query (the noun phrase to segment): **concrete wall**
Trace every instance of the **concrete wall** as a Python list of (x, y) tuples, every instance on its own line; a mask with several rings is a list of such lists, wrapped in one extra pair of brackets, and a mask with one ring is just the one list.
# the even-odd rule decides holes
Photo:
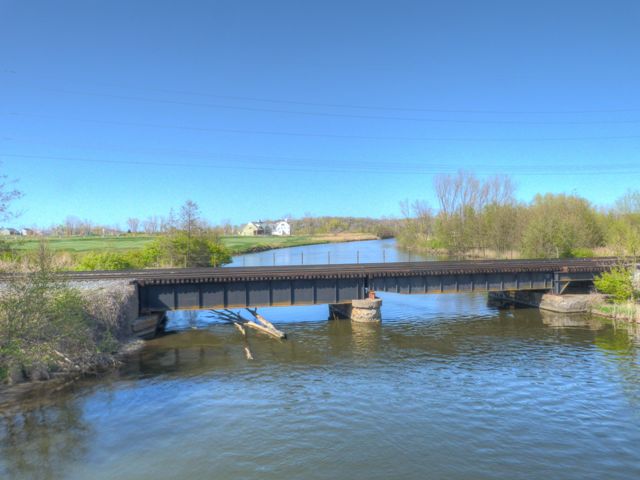
[(586, 312), (590, 311), (591, 305), (599, 296), (592, 294), (571, 294), (557, 295), (546, 292), (534, 292), (516, 291), (514, 292), (490, 292), (489, 298), (495, 300), (510, 303), (508, 302), (534, 307), (553, 312), (564, 313), (573, 313)]

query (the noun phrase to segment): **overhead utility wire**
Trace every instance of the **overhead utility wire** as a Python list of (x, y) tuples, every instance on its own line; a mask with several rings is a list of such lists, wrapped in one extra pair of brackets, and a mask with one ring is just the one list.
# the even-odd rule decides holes
[(511, 120), (475, 120), (453, 119), (444, 119), (413, 117), (404, 117), (339, 113), (317, 112), (294, 110), (287, 110), (240, 106), (179, 101), (136, 96), (74, 91), (59, 89), (48, 89), (53, 92), (66, 94), (91, 96), (127, 100), (207, 108), (226, 109), (255, 112), (278, 113), (297, 115), (344, 118), (352, 118), (382, 120), (392, 120), (437, 123), (468, 124), (500, 124), (523, 125), (589, 125), (612, 124), (639, 124), (640, 120), (604, 120), (582, 121), (533, 121)]
[(225, 95), (220, 95), (208, 93), (153, 88), (151, 89), (144, 89), (160, 93), (164, 93), (215, 98), (230, 100), (252, 101), (270, 103), (307, 106), (372, 110), (389, 111), (402, 111), (436, 113), (488, 114), (547, 114), (551, 115), (560, 114), (582, 114), (605, 113), (623, 113), (640, 112), (640, 108), (600, 109), (556, 110), (499, 110), (465, 109), (447, 109), (383, 106), (379, 106), (351, 104), (311, 102), (253, 97)]
[[(218, 161), (235, 161), (239, 160), (273, 162), (287, 164), (302, 165), (309, 164), (318, 165), (328, 161), (327, 159), (280, 155), (266, 155), (239, 153), (227, 153), (179, 149), (135, 147), (110, 144), (105, 145), (87, 144), (70, 144), (66, 142), (36, 141), (29, 139), (24, 141), (27, 146), (37, 145), (46, 147), (47, 149), (56, 148), (92, 150), (100, 152), (114, 152), (126, 155), (139, 155), (170, 156), (174, 158), (191, 158)], [(356, 157), (350, 160), (339, 160), (340, 169), (350, 165), (360, 170), (364, 161), (369, 168), (381, 168), (422, 169), (426, 168), (435, 169), (451, 169), (451, 163), (447, 161), (436, 162), (431, 159), (426, 159), (421, 162), (406, 162), (401, 155), (388, 160), (374, 161)], [(506, 170), (517, 173), (518, 166), (511, 161), (503, 162), (484, 162), (484, 166), (494, 168), (502, 171)], [(625, 162), (607, 163), (607, 169), (637, 167), (638, 162), (634, 160)], [(552, 168), (557, 172), (557, 163), (543, 160), (535, 164), (536, 170), (543, 168)], [(581, 164), (579, 168), (588, 170), (594, 168), (600, 171), (601, 167)], [(572, 165), (565, 164), (564, 168), (573, 168)]]
[[(122, 88), (173, 94), (246, 101), (253, 101), (271, 103), (322, 107), (390, 111), (406, 111), (436, 113), (490, 114), (571, 114), (616, 113), (623, 113), (640, 112), (640, 108), (605, 108), (601, 109), (587, 108), (571, 110), (530, 110), (468, 109), (425, 108), (415, 107), (368, 105), (341, 103), (300, 101), (235, 95), (223, 95), (206, 92), (201, 92), (167, 89), (155, 87), (120, 84), (110, 82), (94, 81), (93, 84), (103, 87)], [(38, 77), (50, 81), (61, 81), (60, 77), (42, 75)], [(17, 70), (0, 70), (0, 74), (21, 75)]]
[[(239, 170), (255, 170), (281, 172), (300, 172), (317, 173), (321, 172), (334, 173), (343, 173), (348, 170), (360, 173), (377, 174), (386, 176), (393, 175), (427, 175), (448, 174), (458, 172), (453, 167), (448, 170), (427, 170), (423, 169), (412, 171), (392, 169), (384, 171), (377, 169), (363, 171), (360, 167), (352, 169), (338, 168), (324, 168), (315, 166), (311, 168), (290, 168), (244, 165), (234, 165), (202, 164), (171, 162), (161, 162), (153, 161), (149, 162), (132, 160), (110, 160), (85, 157), (70, 157), (66, 156), (17, 154), (4, 152), (0, 152), (0, 157), (26, 159), (43, 159), (89, 163), (116, 164), (125, 165), (194, 168), (209, 168)], [(594, 175), (619, 174), (623, 173), (632, 174), (640, 172), (640, 164), (630, 169), (620, 170), (606, 168), (589, 171), (585, 169), (578, 171), (573, 170), (565, 172), (558, 171), (548, 172), (533, 171), (529, 172), (519, 172), (515, 174), (534, 176), (583, 175)], [(479, 174), (493, 174), (504, 172), (486, 171), (475, 171)]]
[(347, 139), (405, 141), (482, 142), (513, 142), (562, 141), (619, 140), (640, 139), (640, 135), (587, 136), (563, 137), (515, 137), (511, 138), (499, 137), (423, 137), (401, 136), (353, 135), (324, 133), (313, 133), (258, 130), (232, 129), (152, 123), (70, 117), (62, 117), (53, 115), (14, 111), (12, 112), (0, 112), (1, 115), (18, 116), (87, 123), (122, 126), (151, 128), (174, 129), (178, 130), (223, 133), (261, 135), (326, 138)]

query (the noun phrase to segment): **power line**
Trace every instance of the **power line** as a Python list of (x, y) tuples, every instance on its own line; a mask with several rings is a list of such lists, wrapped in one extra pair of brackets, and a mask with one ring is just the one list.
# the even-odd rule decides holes
[[(164, 167), (197, 168), (209, 168), (235, 170), (253, 170), (279, 172), (335, 173), (356, 172), (361, 175), (365, 173), (385, 176), (394, 175), (432, 175), (456, 173), (459, 169), (455, 168), (436, 170), (398, 170), (396, 165), (393, 169), (384, 171), (379, 169), (364, 169), (360, 167), (351, 169), (347, 168), (326, 168), (315, 165), (311, 168), (286, 168), (269, 166), (204, 164), (169, 162), (100, 159), (87, 157), (77, 157), (29, 154), (19, 154), (0, 152), (0, 157), (38, 160), (38, 159), (107, 164)], [(573, 176), (578, 175), (583, 176), (596, 175), (601, 176), (606, 175), (635, 174), (640, 173), (640, 164), (624, 169), (616, 169), (609, 166), (602, 168), (597, 167), (593, 170), (582, 169), (578, 171), (562, 171), (556, 170), (552, 171), (508, 172), (514, 175), (541, 176)], [(500, 173), (504, 173), (503, 169), (499, 172), (485, 170), (481, 171), (474, 169), (474, 173), (482, 175)], [(362, 162), (362, 165), (367, 165), (367, 162)]]
[(487, 110), (465, 109), (447, 109), (383, 106), (376, 106), (356, 104), (330, 103), (311, 102), (275, 99), (271, 99), (260, 97), (255, 97), (224, 95), (206, 93), (152, 88), (150, 90), (162, 93), (166, 93), (183, 95), (198, 96), (231, 100), (252, 101), (270, 103), (335, 108), (342, 108), (387, 111), (404, 111), (415, 112), (436, 113), (483, 114), (494, 114), (498, 115), (507, 114), (521, 115), (528, 114), (547, 114), (551, 115), (562, 114), (583, 114), (606, 113), (625, 113), (640, 112), (640, 108), (596, 109), (562, 110)]
[(190, 131), (236, 134), (282, 136), (365, 140), (398, 141), (427, 141), (460, 142), (470, 143), (475, 142), (533, 142), (574, 141), (629, 140), (640, 139), (640, 135), (585, 136), (565, 137), (514, 137), (510, 138), (500, 137), (428, 137), (357, 135), (279, 131), (263, 130), (230, 129), (194, 126), (138, 122), (70, 117), (61, 117), (53, 115), (13, 111), (15, 112), (0, 112), (3, 115), (28, 117), (77, 122), (132, 127), (171, 129)]
[[(395, 106), (370, 105), (343, 103), (304, 101), (235, 95), (223, 95), (206, 92), (167, 89), (147, 86), (141, 87), (139, 86), (97, 81), (92, 83), (99, 86), (149, 91), (181, 95), (196, 96), (229, 100), (235, 100), (318, 107), (387, 111), (400, 111), (434, 113), (487, 114), (513, 114), (517, 115), (526, 114), (550, 114), (548, 115), (611, 113), (625, 113), (640, 112), (640, 108), (604, 108), (600, 109), (590, 108), (583, 108), (571, 110), (513, 110), (491, 109), (478, 109), (430, 108)], [(61, 77), (42, 75), (38, 77), (48, 81), (62, 81)], [(20, 75), (18, 71), (3, 69), (0, 74)]]
[(243, 111), (313, 116), (344, 118), (405, 121), (436, 123), (465, 124), (488, 124), (531, 125), (591, 125), (614, 124), (639, 124), (640, 120), (606, 120), (574, 121), (533, 121), (511, 120), (480, 120), (446, 119), (369, 115), (327, 112), (316, 112), (297, 110), (286, 110), (230, 105), (179, 101), (137, 96), (75, 91), (58, 89), (49, 89), (49, 91), (58, 93), (108, 98), (177, 105), (219, 109), (227, 109)]
[[(200, 151), (179, 149), (136, 147), (118, 145), (74, 144), (65, 142), (29, 140), (20, 139), (29, 146), (38, 145), (44, 146), (48, 149), (58, 147), (62, 147), (66, 149), (87, 149), (121, 153), (126, 155), (137, 154), (167, 155), (175, 157), (185, 157), (206, 159), (214, 161), (234, 161), (243, 160), (267, 162), (272, 161), (297, 165), (307, 163), (316, 166), (328, 161), (328, 159), (292, 156)], [(434, 169), (452, 169), (449, 161), (437, 162), (431, 160), (420, 162), (407, 162), (397, 159), (382, 161), (374, 161), (357, 158), (353, 160), (340, 160), (340, 168), (353, 165), (359, 172), (364, 164), (369, 168), (415, 168), (421, 171), (426, 167)], [(511, 161), (491, 163), (492, 168), (511, 171), (519, 167)], [(607, 163), (607, 169), (615, 168), (622, 169), (637, 166), (637, 162), (632, 160), (628, 162)], [(555, 171), (559, 170), (556, 161), (541, 161), (536, 163), (536, 170), (543, 168), (551, 168)], [(564, 164), (565, 169), (574, 167)], [(580, 165), (581, 169), (589, 168), (584, 165)], [(6, 139), (12, 141), (17, 139)]]

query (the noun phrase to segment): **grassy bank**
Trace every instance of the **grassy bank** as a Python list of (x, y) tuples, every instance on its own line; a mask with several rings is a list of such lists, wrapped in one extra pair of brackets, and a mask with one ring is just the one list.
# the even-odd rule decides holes
[(128, 339), (127, 308), (137, 297), (135, 288), (126, 283), (108, 289), (80, 290), (69, 286), (52, 268), (51, 254), (43, 250), (39, 256), (46, 259), (26, 273), (3, 280), (3, 287), (0, 293), (0, 383), (16, 384), (27, 381), (57, 379), (62, 380), (100, 371), (111, 367), (117, 363), (116, 356), (123, 342)]
[[(234, 254), (238, 254), (273, 249), (327, 243), (345, 242), (377, 239), (373, 234), (344, 233), (340, 234), (314, 235), (281, 237), (273, 236), (257, 236), (253, 237), (233, 236), (221, 236), (221, 243)], [(115, 237), (79, 237), (47, 238), (48, 248), (52, 251), (60, 253), (77, 254), (111, 251), (124, 252), (141, 250), (158, 238), (157, 236), (135, 235), (124, 235)], [(12, 248), (19, 252), (35, 251), (39, 248), (40, 238), (29, 238), (9, 241)]]
[(604, 301), (600, 301), (593, 304), (591, 312), (593, 315), (614, 319), (640, 323), (640, 304), (631, 301), (623, 303), (611, 303)]

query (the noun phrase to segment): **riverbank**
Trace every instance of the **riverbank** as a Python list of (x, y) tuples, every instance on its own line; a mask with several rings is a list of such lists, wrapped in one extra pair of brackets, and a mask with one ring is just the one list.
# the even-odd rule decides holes
[[(493, 260), (530, 258), (523, 254), (521, 250), (510, 250), (499, 252), (495, 250), (487, 248), (481, 249), (477, 248), (468, 250), (463, 253), (452, 255), (446, 248), (435, 247), (428, 242), (420, 242), (410, 243), (399, 240), (398, 247), (404, 251), (416, 254), (429, 255), (445, 259), (450, 259), (452, 258), (468, 260), (477, 260), (484, 259)], [(610, 248), (606, 247), (599, 247), (591, 249), (577, 249), (573, 250), (568, 258), (605, 257), (609, 257), (616, 256), (616, 252)]]
[(126, 280), (114, 280), (107, 283), (79, 282), (66, 282), (49, 270), (40, 270), (12, 280), (3, 286), (0, 298), (0, 382), (9, 385), (29, 383), (50, 383), (53, 389), (87, 375), (95, 375), (112, 369), (120, 364), (119, 358), (142, 345), (133, 339), (131, 325), (138, 315), (138, 290)]
[[(161, 236), (140, 235), (129, 234), (120, 236), (106, 237), (35, 237), (24, 239), (11, 239), (7, 242), (10, 248), (18, 252), (29, 252), (38, 250), (41, 240), (45, 240), (49, 249), (53, 252), (74, 255), (99, 252), (128, 252), (141, 250)], [(317, 244), (349, 242), (367, 240), (376, 240), (377, 236), (367, 233), (340, 233), (334, 234), (291, 236), (220, 236), (221, 243), (235, 255), (273, 249)]]
[[(151, 268), (184, 266), (185, 257), (184, 246), (180, 242), (180, 238), (165, 242), (169, 237), (161, 235), (129, 235), (109, 237), (81, 237), (10, 239), (5, 244), (7, 250), (0, 260), (0, 271), (26, 270), (43, 244), (52, 255), (53, 267), (58, 270), (107, 270)], [(213, 237), (205, 240), (206, 246), (200, 245), (201, 266), (210, 265), (223, 265), (229, 262), (233, 256), (286, 248), (324, 244), (377, 240), (376, 235), (367, 233), (340, 233), (336, 234), (286, 236), (231, 236)]]
[(43, 400), (65, 392), (84, 382), (90, 382), (116, 371), (124, 365), (128, 357), (144, 349), (144, 341), (139, 339), (131, 339), (120, 344), (117, 352), (109, 354), (103, 354), (90, 360), (85, 360), (82, 366), (71, 367), (68, 362), (62, 362), (55, 372), (49, 372), (47, 377), (34, 380), (22, 380), (17, 383), (0, 383), (0, 412), (6, 413), (19, 406), (23, 409), (31, 404), (37, 404)]
[(635, 302), (627, 302), (619, 304), (607, 302), (603, 300), (592, 302), (591, 313), (596, 316), (618, 320), (622, 320), (634, 323), (640, 323), (640, 305)]
[(234, 236), (225, 236), (221, 238), (223, 245), (229, 249), (233, 255), (260, 252), (277, 249), (301, 246), (334, 243), (344, 243), (371, 240), (378, 240), (377, 236), (367, 233), (339, 233), (337, 234), (330, 234), (303, 236), (290, 236), (286, 237), (268, 236), (256, 236), (252, 237)]

